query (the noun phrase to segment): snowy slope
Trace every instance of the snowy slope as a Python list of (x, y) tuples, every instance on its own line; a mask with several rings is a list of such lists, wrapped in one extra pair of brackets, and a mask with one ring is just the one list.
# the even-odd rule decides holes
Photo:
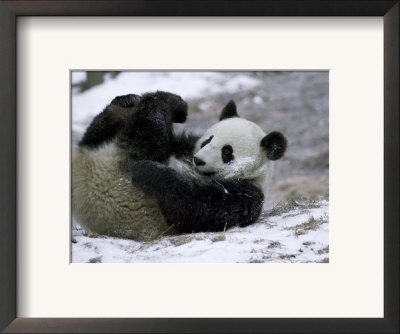
[(292, 201), (289, 205), (285, 204), (264, 212), (257, 223), (244, 228), (235, 227), (224, 232), (214, 233), (196, 233), (164, 237), (157, 240), (146, 242), (138, 242), (108, 237), (92, 237), (84, 236), (81, 231), (73, 231), (72, 256), (72, 262), (111, 263), (115, 262), (128, 263), (148, 262), (153, 263), (184, 263), (189, 262), (194, 263), (279, 262), (329, 262), (329, 236), (328, 202), (324, 201), (314, 202), (300, 202)]

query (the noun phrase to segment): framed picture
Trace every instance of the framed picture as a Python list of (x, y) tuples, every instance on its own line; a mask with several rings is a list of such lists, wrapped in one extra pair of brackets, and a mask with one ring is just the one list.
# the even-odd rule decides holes
[[(399, 160), (399, 1), (264, 1), (217, 1), (190, 1), (184, 8), (179, 1), (132, 1), (0, 1), (0, 95), (2, 107), (1, 138), (1, 243), (0, 328), (6, 332), (267, 332), (368, 332), (398, 332)], [(268, 205), (257, 224), (210, 231), (208, 227), (196, 234), (170, 235), (161, 229), (136, 241), (127, 229), (101, 231), (90, 225), (94, 214), (99, 221), (107, 213), (94, 207), (90, 219), (85, 218), (91, 193), (78, 193), (89, 174), (80, 179), (75, 149), (90, 153), (101, 151), (91, 129), (96, 128), (96, 114), (120, 107), (125, 112), (148, 99), (165, 99), (158, 93), (141, 98), (142, 93), (169, 90), (182, 112), (180, 96), (190, 105), (186, 123), (173, 125), (175, 130), (198, 131), (201, 143), (193, 158), (197, 175), (210, 173), (212, 149), (221, 150), (222, 169), (212, 168), (212, 173), (222, 173), (241, 161), (240, 144), (228, 130), (230, 148), (219, 146), (218, 120), (256, 123), (261, 137), (252, 140), (270, 145), (286, 143), (280, 133), (289, 139), (285, 157), (275, 163), (275, 178), (264, 204)], [(139, 166), (129, 163), (131, 181), (140, 188), (144, 179), (151, 183), (154, 164)], [(123, 130), (111, 135), (100, 147), (124, 147)], [(178, 195), (162, 214), (167, 219), (172, 206), (183, 200)], [(170, 167), (184, 174), (180, 162), (167, 160)], [(297, 195), (313, 198), (312, 202), (301, 202)], [(226, 193), (231, 191), (228, 184), (217, 185)], [(119, 190), (125, 176), (115, 178)], [(244, 132), (247, 151), (252, 145)], [(218, 199), (210, 197), (209, 207)], [(71, 230), (71, 209), (74, 216)]]

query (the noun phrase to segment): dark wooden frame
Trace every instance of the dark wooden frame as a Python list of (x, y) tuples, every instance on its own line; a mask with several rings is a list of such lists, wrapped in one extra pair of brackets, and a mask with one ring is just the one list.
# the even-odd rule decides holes
[[(400, 8), (398, 0), (208, 0), (121, 0), (17, 1), (0, 1), (0, 207), (0, 329), (9, 332), (46, 332), (147, 333), (164, 332), (273, 333), (399, 333), (399, 54)], [(16, 221), (17, 217), (16, 196), (16, 130), (16, 16), (87, 15), (106, 16), (110, 15), (153, 16), (220, 16), (381, 16), (384, 20), (384, 164), (384, 302), (384, 318), (356, 318), (312, 319), (306, 318), (264, 319), (128, 319), (16, 318)]]

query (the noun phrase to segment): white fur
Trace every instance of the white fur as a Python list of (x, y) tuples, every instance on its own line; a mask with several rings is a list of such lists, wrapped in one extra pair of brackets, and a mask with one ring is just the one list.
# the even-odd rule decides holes
[(132, 186), (127, 167), (127, 155), (113, 142), (93, 150), (82, 148), (73, 149), (72, 166), (72, 212), (77, 221), (90, 231), (99, 234), (109, 235), (142, 240), (147, 240), (156, 238), (167, 231), (170, 231), (156, 203), (151, 198), (147, 198), (142, 191)]
[[(233, 117), (219, 122), (207, 130), (200, 140), (196, 144), (196, 157), (204, 161), (206, 165), (196, 167), (196, 170), (201, 173), (215, 173), (214, 177), (230, 179), (234, 178), (247, 179), (264, 191), (268, 177), (271, 173), (272, 165), (271, 161), (267, 158), (265, 150), (261, 146), (261, 141), (266, 134), (257, 124), (241, 118)], [(233, 151), (234, 159), (227, 163), (222, 162), (221, 149), (226, 145), (232, 145)], [(201, 148), (201, 144), (213, 135), (211, 142)]]

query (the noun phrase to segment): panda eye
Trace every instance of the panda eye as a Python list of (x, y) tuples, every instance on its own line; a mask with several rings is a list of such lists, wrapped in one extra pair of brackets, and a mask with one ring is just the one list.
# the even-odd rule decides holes
[(227, 145), (223, 147), (222, 150), (223, 154), (227, 155), (228, 154), (232, 153), (232, 147), (229, 145)]
[(202, 148), (208, 144), (210, 143), (214, 136), (213, 135), (211, 136), (201, 144), (201, 148)]
[(221, 151), (222, 159), (224, 163), (227, 163), (233, 160), (234, 158), (233, 153), (233, 149), (231, 145), (226, 145), (222, 147)]

